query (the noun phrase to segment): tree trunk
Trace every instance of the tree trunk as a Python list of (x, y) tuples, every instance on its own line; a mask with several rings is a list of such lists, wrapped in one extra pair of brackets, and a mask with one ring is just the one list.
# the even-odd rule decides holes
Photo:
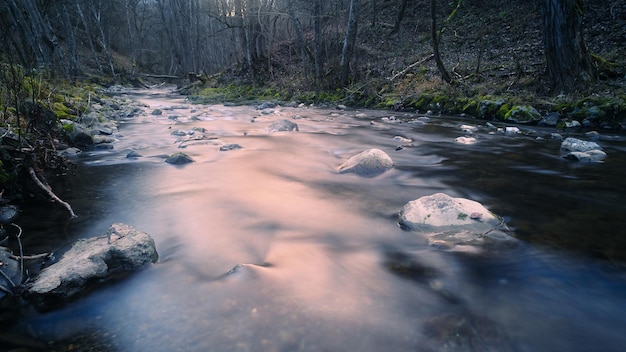
[(98, 2), (98, 7), (92, 3), (90, 7), (100, 34), (101, 43), (100, 43), (104, 51), (110, 71), (112, 77), (115, 78), (116, 74), (112, 59), (112, 55), (109, 47), (107, 38), (105, 35), (104, 26), (102, 20), (101, 4), (102, 3)]
[(347, 85), (350, 68), (350, 62), (351, 62), (355, 44), (358, 26), (358, 14), (359, 0), (351, 0), (350, 5), (348, 23), (342, 52), (340, 68), (340, 81), (343, 86)]
[(564, 92), (570, 92), (582, 89), (595, 80), (596, 74), (594, 70), (589, 52), (584, 42), (582, 24), (582, 0), (542, 0), (542, 8), (544, 31), (543, 36), (547, 67), (547, 75), (554, 90)]
[(303, 73), (306, 80), (307, 74), (307, 58), (306, 51), (307, 51), (303, 33), (300, 23), (299, 19), (296, 17), (295, 12), (293, 8), (293, 2), (288, 0), (287, 7), (289, 16), (293, 23), (297, 38), (299, 44), (302, 63)]
[(404, 17), (407, 3), (408, 3), (408, 0), (401, 0), (400, 8), (399, 8), (394, 26), (390, 33), (390, 35), (392, 35), (398, 32), (400, 27), (400, 25)]
[(69, 52), (69, 74), (72, 80), (76, 78), (80, 72), (80, 67), (78, 59), (77, 50), (77, 45), (74, 30), (71, 25), (71, 21), (69, 16), (69, 12), (67, 8), (64, 3), (62, 10), (62, 16), (66, 33)]
[(445, 67), (441, 59), (439, 48), (440, 35), (441, 33), (437, 28), (436, 0), (431, 0), (430, 6), (431, 20), (431, 31), (433, 51), (434, 56), (438, 70), (439, 70), (443, 80), (448, 83), (452, 83), (452, 79)]
[(315, 78), (317, 83), (321, 82), (321, 78), (322, 66), (323, 65), (320, 51), (322, 41), (321, 18), (321, 9), (322, 7), (321, 0), (314, 0), (314, 46), (313, 50), (315, 70)]
[(136, 62), (136, 46), (134, 42), (134, 37), (131, 24), (131, 12), (129, 0), (125, 0), (125, 9), (126, 23), (128, 36), (127, 40), (130, 47), (130, 52), (131, 66), (132, 64), (131, 70), (131, 74), (135, 74)]
[(99, 73), (103, 73), (103, 69), (99, 61), (98, 57), (90, 30), (87, 22), (79, 2), (80, 1), (76, 0), (76, 4), (77, 10), (86, 33), (88, 43), (89, 43), (95, 63), (98, 68)]

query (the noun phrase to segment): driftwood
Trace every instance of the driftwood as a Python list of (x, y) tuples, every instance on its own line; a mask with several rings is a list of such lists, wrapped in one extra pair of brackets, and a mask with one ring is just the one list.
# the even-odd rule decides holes
[(29, 173), (33, 181), (43, 190), (54, 200), (58, 202), (66, 208), (70, 214), (71, 218), (75, 218), (77, 216), (72, 209), (70, 205), (66, 202), (62, 200), (52, 191), (50, 187), (44, 184), (38, 177), (32, 167), (29, 168)]
[(141, 74), (141, 76), (151, 78), (155, 78), (172, 79), (179, 79), (182, 77), (172, 75), (154, 74)]
[(387, 79), (391, 81), (392, 81), (398, 78), (399, 77), (403, 76), (409, 71), (417, 66), (418, 66), (433, 58), (434, 58), (434, 54), (431, 54), (426, 57), (410, 65), (403, 70), (399, 72), (393, 76)]

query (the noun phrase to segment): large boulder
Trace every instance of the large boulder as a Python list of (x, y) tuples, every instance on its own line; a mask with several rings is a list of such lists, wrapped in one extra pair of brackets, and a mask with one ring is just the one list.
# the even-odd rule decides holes
[(567, 137), (561, 144), (561, 150), (569, 152), (587, 152), (591, 150), (600, 150), (602, 149), (598, 143), (590, 141), (586, 141), (571, 137)]
[(85, 150), (92, 150), (95, 144), (93, 138), (91, 131), (86, 127), (82, 125), (77, 123), (73, 123), (71, 128), (71, 132), (69, 134), (69, 139), (72, 145), (80, 149)]
[(471, 245), (482, 244), (485, 238), (500, 240), (510, 238), (501, 231), (494, 230), (506, 230), (507, 228), (502, 219), (494, 214), (478, 202), (463, 198), (455, 198), (443, 193), (437, 193), (429, 196), (425, 196), (407, 203), (400, 212), (399, 225), (405, 229), (421, 233), (427, 236), (430, 243), (450, 248), (459, 245)]
[(568, 160), (593, 163), (596, 162), (601, 162), (606, 158), (606, 154), (598, 143), (591, 141), (586, 141), (571, 137), (567, 137), (561, 144), (562, 157)]
[(372, 177), (383, 173), (393, 167), (393, 160), (383, 151), (379, 149), (369, 149), (358, 154), (352, 157), (342, 164), (338, 169), (339, 173), (343, 174), (346, 173), (355, 173), (361, 176)]
[(485, 99), (479, 102), (478, 111), (478, 116), (484, 119), (488, 119), (496, 117), (498, 111), (505, 103), (504, 99), (499, 98), (497, 99)]
[(158, 257), (154, 241), (149, 235), (125, 224), (118, 223), (111, 225), (106, 235), (77, 241), (63, 256), (59, 261), (44, 269), (40, 273), (28, 287), (25, 296), (30, 299), (37, 309), (44, 311), (52, 309), (86, 293), (102, 282), (121, 277), (157, 261)]

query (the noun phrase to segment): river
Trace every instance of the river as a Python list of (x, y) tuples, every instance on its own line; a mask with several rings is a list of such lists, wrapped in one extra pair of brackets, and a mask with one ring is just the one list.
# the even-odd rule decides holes
[[(522, 134), (506, 135), (487, 125), (485, 121), (456, 117), (409, 114), (385, 111), (319, 109), (308, 107), (279, 107), (261, 112), (250, 106), (193, 105), (166, 90), (126, 92), (126, 97), (146, 104), (143, 113), (121, 120), (116, 148), (80, 154), (75, 175), (55, 186), (59, 196), (72, 205), (79, 217), (68, 222), (65, 211), (25, 213), (25, 234), (50, 240), (24, 244), (33, 251), (60, 248), (78, 238), (103, 234), (112, 223), (124, 222), (152, 235), (160, 256), (159, 262), (119, 282), (108, 285), (62, 309), (43, 314), (32, 312), (20, 320), (15, 330), (51, 344), (55, 350), (150, 351), (622, 351), (626, 345), (626, 238), (623, 234), (626, 209), (626, 140), (608, 132), (600, 143), (609, 156), (602, 164), (578, 164), (559, 158), (560, 141), (545, 137), (555, 130), (520, 126)], [(432, 247), (422, 235), (399, 228), (397, 212), (409, 201), (438, 192), (476, 200), (505, 219), (517, 244), (462, 252)], [(382, 149), (394, 160), (394, 169), (376, 177), (337, 173), (337, 167), (349, 157), (371, 147)], [(204, 128), (212, 139), (183, 142), (171, 132), (188, 130)], [(266, 132), (271, 122), (285, 118), (298, 124), (299, 132)], [(196, 161), (180, 167), (164, 163), (161, 156), (183, 151)], [(455, 143), (456, 136), (473, 135), (478, 142), (471, 145)], [(238, 144), (243, 148), (220, 152), (221, 142)], [(478, 127), (472, 134), (461, 131), (462, 124)], [(143, 157), (126, 158), (131, 149)], [(163, 115), (151, 115), (153, 109), (162, 109)], [(581, 132), (566, 134), (586, 138)]]

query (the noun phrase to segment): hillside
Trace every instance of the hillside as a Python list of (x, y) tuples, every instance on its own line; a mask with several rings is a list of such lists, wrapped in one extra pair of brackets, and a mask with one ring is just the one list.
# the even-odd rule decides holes
[[(545, 61), (542, 38), (542, 20), (541, 11), (536, 1), (464, 1), (443, 31), (441, 45), (442, 60), (457, 83), (454, 87), (442, 81), (434, 61), (430, 57), (432, 50), (428, 1), (407, 1), (407, 7), (397, 32), (393, 31), (398, 15), (398, 1), (379, 1), (374, 12), (371, 6), (362, 6), (360, 14), (360, 24), (350, 85), (345, 88), (338, 88), (332, 78), (336, 75), (341, 43), (325, 49), (331, 54), (324, 74), (327, 81), (320, 87), (313, 85), (311, 77), (303, 74), (295, 42), (281, 42), (274, 45), (271, 56), (272, 72), (266, 72), (261, 89), (252, 91), (261, 96), (271, 88), (269, 98), (277, 91), (285, 98), (310, 102), (336, 101), (347, 105), (422, 111), (431, 110), (456, 114), (462, 113), (477, 114), (477, 106), (482, 99), (503, 98), (510, 108), (515, 105), (532, 105), (543, 113), (558, 112), (565, 118), (582, 120), (589, 116), (585, 109), (599, 105), (606, 113), (600, 125), (619, 130), (626, 115), (625, 64), (622, 53), (626, 51), (626, 3), (607, 0), (585, 3), (584, 25), (587, 45), (592, 53), (599, 78), (596, 84), (574, 94), (562, 95), (549, 89), (545, 74)], [(214, 88), (246, 81), (242, 71), (233, 69), (211, 84)], [(456, 3), (451, 3), (446, 7), (439, 7), (439, 23), (450, 15)], [(199, 101), (210, 101), (214, 90), (199, 93), (204, 97)], [(229, 96), (220, 90), (220, 97)], [(481, 116), (490, 119), (499, 116)]]

